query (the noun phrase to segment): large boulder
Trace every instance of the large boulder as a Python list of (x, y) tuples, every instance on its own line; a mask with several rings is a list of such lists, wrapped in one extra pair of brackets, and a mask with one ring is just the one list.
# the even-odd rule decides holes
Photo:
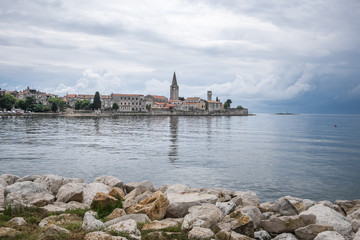
[(283, 233), (294, 232), (296, 229), (304, 227), (307, 225), (316, 223), (315, 222), (315, 216), (309, 214), (307, 215), (303, 214), (305, 215), (289, 216), (283, 216), (261, 221), (261, 225), (264, 230), (270, 233)]
[(62, 214), (60, 215), (54, 215), (44, 218), (39, 224), (39, 228), (40, 226), (42, 228), (47, 227), (53, 224), (59, 226), (64, 226), (69, 224), (80, 223), (81, 223), (82, 219), (78, 215), (74, 214)]
[(32, 175), (27, 175), (23, 177), (16, 180), (16, 182), (20, 182), (29, 181), (34, 182), (37, 178), (41, 178), (43, 176), (36, 174)]
[(278, 199), (275, 202), (273, 207), (274, 211), (279, 213), (284, 216), (291, 216), (298, 215), (298, 212), (294, 205), (285, 197), (282, 197)]
[(67, 210), (82, 209), (86, 209), (90, 208), (90, 206), (86, 204), (73, 201), (67, 203), (59, 202), (55, 202), (52, 204), (47, 205), (43, 207), (40, 207), (40, 210), (46, 213), (55, 212), (59, 213), (60, 212), (64, 212)]
[(257, 207), (253, 206), (247, 206), (240, 209), (241, 213), (250, 217), (254, 224), (254, 228), (257, 229), (259, 226), (262, 219), (262, 216), (260, 211)]
[(86, 205), (91, 205), (93, 199), (98, 192), (106, 193), (107, 195), (108, 191), (109, 193), (110, 187), (102, 183), (89, 183), (85, 188), (83, 192), (83, 203), (88, 204)]
[(84, 238), (84, 240), (127, 240), (127, 238), (119, 236), (113, 236), (107, 233), (99, 231), (95, 231), (97, 232), (91, 232), (86, 234)]
[(134, 206), (129, 208), (126, 213), (143, 213), (147, 215), (151, 220), (162, 220), (165, 215), (167, 208), (169, 205), (169, 201), (166, 195), (160, 191), (158, 191), (154, 193), (149, 197), (145, 199), (138, 204)]
[(356, 210), (347, 216), (348, 219), (353, 220), (355, 219), (360, 220), (360, 209), (358, 209)]
[(0, 212), (4, 211), (5, 203), (5, 187), (2, 185), (0, 185)]
[(6, 223), (13, 226), (21, 226), (27, 224), (27, 223), (23, 217), (15, 217), (13, 218)]
[(141, 192), (142, 193), (146, 191), (155, 192), (156, 190), (152, 183), (149, 181), (144, 181), (142, 182), (134, 182), (125, 184), (125, 188), (127, 193), (129, 193), (136, 188), (138, 188)]
[(296, 236), (301, 240), (312, 240), (321, 232), (328, 231), (332, 231), (334, 230), (333, 226), (322, 225), (316, 224), (310, 224), (310, 225), (300, 228), (296, 229), (295, 232)]
[(116, 218), (112, 220), (104, 222), (105, 226), (109, 226), (117, 223), (123, 221), (130, 219), (131, 219), (137, 222), (137, 223), (141, 223), (152, 222), (146, 214), (128, 214), (121, 217)]
[(125, 233), (130, 235), (131, 236), (140, 236), (141, 234), (139, 230), (137, 228), (137, 224), (135, 220), (129, 219), (128, 220), (122, 221), (109, 226), (105, 228), (105, 231), (110, 231), (120, 233)]
[(254, 232), (254, 238), (257, 240), (271, 240), (272, 238), (269, 233), (263, 230), (258, 231)]
[(315, 240), (345, 240), (345, 239), (342, 235), (335, 231), (324, 231), (326, 232), (322, 232), (317, 235), (314, 239)]
[(103, 192), (98, 192), (93, 199), (92, 203), (91, 204), (91, 208), (94, 209), (100, 208), (101, 209), (107, 209), (114, 208), (118, 205), (119, 201), (119, 200), (113, 197), (108, 194), (102, 193)]
[(356, 231), (358, 232), (356, 233), (354, 239), (352, 240), (360, 240), (360, 231)]
[(221, 188), (211, 188), (211, 189), (204, 191), (209, 194), (216, 195), (218, 197), (217, 202), (227, 202), (231, 200), (234, 193), (233, 191)]
[(304, 214), (312, 214), (316, 216), (316, 224), (332, 226), (334, 227), (334, 230), (342, 235), (347, 239), (351, 238), (353, 234), (352, 228), (350, 220), (336, 211), (332, 209), (321, 204), (317, 204), (309, 208), (308, 210), (301, 213), (300, 216)]
[(339, 205), (335, 204), (334, 204), (331, 202), (327, 200), (323, 200), (325, 201), (320, 201), (315, 204), (321, 204), (333, 209), (334, 210), (340, 213), (340, 214), (345, 215), (345, 212), (341, 209)]
[(340, 208), (344, 210), (346, 214), (350, 214), (354, 209), (355, 207), (355, 210), (359, 208), (360, 206), (360, 199), (356, 199), (358, 200), (336, 200), (335, 203), (336, 205), (340, 206)]
[(223, 217), (223, 214), (215, 205), (211, 204), (203, 204), (205, 205), (195, 206), (189, 208), (189, 212), (184, 218), (184, 220), (182, 224), (182, 229), (185, 230), (189, 230), (193, 228), (194, 227), (200, 227), (209, 228), (216, 225)]
[(202, 240), (207, 240), (213, 237), (214, 235), (213, 231), (207, 228), (198, 227), (194, 227), (188, 234), (189, 239)]
[(124, 199), (125, 195), (124, 190), (121, 188), (116, 187), (112, 187), (110, 191), (109, 190), (109, 195), (114, 197), (118, 199)]
[(166, 218), (179, 218), (183, 217), (188, 213), (188, 209), (193, 206), (209, 203), (211, 204), (215, 204), (217, 200), (217, 196), (215, 195), (208, 194), (204, 193), (203, 194), (195, 192), (188, 192), (184, 193), (168, 193), (167, 196), (170, 202), (169, 206), (166, 213)]
[(96, 219), (97, 215), (97, 213), (92, 211), (87, 211), (89, 212), (86, 212), (83, 219), (82, 228), (87, 231), (95, 231), (106, 228), (105, 227), (105, 224), (101, 221)]
[(244, 214), (241, 210), (237, 210), (235, 211), (229, 215), (225, 216), (217, 225), (218, 228), (222, 230), (227, 229), (235, 232), (241, 234), (246, 235), (252, 237), (254, 236), (254, 223), (250, 216)]
[(183, 184), (172, 184), (174, 185), (167, 186), (166, 191), (164, 192), (165, 194), (176, 193), (186, 193), (191, 192), (191, 189), (187, 186)]
[(42, 232), (40, 235), (38, 239), (40, 240), (57, 239), (61, 238), (63, 239), (69, 237), (69, 236), (71, 233), (70, 231), (64, 228), (60, 227), (56, 225), (50, 225), (42, 230)]
[(234, 202), (230, 201), (228, 202), (216, 202), (216, 207), (217, 207), (226, 215), (227, 215), (235, 210), (236, 206), (236, 204)]
[(58, 202), (64, 202), (66, 203), (72, 201), (82, 202), (83, 200), (83, 195), (84, 187), (79, 185), (75, 183), (68, 183), (64, 185), (58, 190), (58, 192), (56, 196)]
[(12, 228), (6, 227), (0, 227), (0, 238), (4, 238), (4, 239), (8, 238), (13, 237), (20, 232), (18, 232), (18, 231)]
[(15, 183), (19, 178), (18, 176), (10, 174), (1, 174), (0, 176), (0, 180), (3, 180), (7, 185), (11, 185)]
[(119, 208), (115, 208), (112, 212), (112, 213), (107, 216), (106, 219), (108, 221), (112, 220), (116, 218), (121, 217), (125, 215), (126, 215), (126, 213), (124, 209)]
[(34, 180), (35, 183), (41, 183), (45, 184), (50, 191), (55, 195), (56, 195), (58, 191), (61, 187), (67, 183), (71, 182), (71, 180), (67, 178), (65, 178), (61, 176), (49, 174), (48, 175), (44, 175)]
[(215, 239), (218, 240), (256, 240), (253, 238), (249, 237), (245, 235), (240, 234), (236, 232), (232, 231), (228, 229), (225, 229), (220, 231), (215, 235)]
[(103, 176), (95, 178), (94, 182), (97, 183), (102, 183), (112, 188), (113, 187), (117, 187), (121, 189), (123, 188), (123, 182), (117, 178), (113, 176)]
[(240, 191), (236, 191), (233, 193), (235, 197), (240, 197), (242, 201), (242, 206), (258, 206), (259, 204), (259, 199), (256, 193), (255, 192), (247, 191), (246, 192)]
[(166, 228), (175, 228), (180, 224), (183, 222), (183, 218), (166, 218), (168, 219), (160, 220), (161, 221), (156, 220), (150, 223), (145, 223), (142, 228), (142, 230), (148, 230), (157, 231), (162, 230)]

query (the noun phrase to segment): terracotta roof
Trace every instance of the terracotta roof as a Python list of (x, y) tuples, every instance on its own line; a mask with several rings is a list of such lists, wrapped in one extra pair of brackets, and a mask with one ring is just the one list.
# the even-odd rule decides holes
[(198, 101), (203, 100), (199, 97), (190, 97), (186, 99), (185, 98), (185, 102), (190, 101)]
[(169, 102), (183, 102), (180, 100), (169, 100)]
[(149, 95), (155, 98), (163, 99), (167, 99), (167, 98), (163, 96), (153, 95)]
[(162, 102), (155, 102), (156, 105), (166, 105), (166, 103)]
[(209, 103), (222, 103), (219, 101), (206, 101)]
[(76, 94), (68, 94), (64, 97), (71, 98), (75, 98), (76, 96)]
[(114, 94), (114, 93), (110, 95), (115, 96), (122, 96), (135, 97), (139, 97), (144, 95), (136, 94)]
[(176, 105), (174, 104), (167, 104), (166, 107), (176, 107)]
[(194, 103), (190, 102), (192, 103), (188, 102), (186, 102), (181, 105), (197, 105), (199, 103)]
[(103, 99), (109, 99), (112, 97), (108, 95), (100, 95), (100, 98)]
[(76, 97), (83, 98), (92, 98), (95, 96), (93, 95), (89, 95), (83, 94), (79, 95), (81, 94), (77, 95), (76, 96)]

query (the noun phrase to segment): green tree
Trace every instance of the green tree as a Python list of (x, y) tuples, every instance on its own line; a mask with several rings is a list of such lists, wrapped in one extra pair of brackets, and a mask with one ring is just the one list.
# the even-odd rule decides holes
[(99, 92), (97, 91), (95, 94), (93, 103), (94, 105), (94, 109), (96, 110), (101, 109), (101, 101)]
[(147, 111), (150, 111), (151, 108), (151, 104), (146, 104), (146, 107)]
[(30, 96), (32, 97), (26, 97), (26, 110), (33, 111), (35, 111), (36, 103), (36, 101), (35, 96)]
[(179, 100), (184, 101), (186, 99), (183, 97), (179, 97)]
[(240, 110), (245, 108), (240, 105), (239, 106), (238, 104), (237, 109), (241, 109)]
[(52, 102), (51, 109), (51, 111), (55, 113), (56, 111), (57, 113), (58, 108), (58, 104), (57, 106), (56, 102)]
[(14, 105), (16, 103), (16, 99), (13, 95), (9, 94), (5, 94), (0, 96), (0, 108), (4, 109), (11, 110), (11, 109)]
[(76, 101), (74, 106), (75, 110), (80, 110), (82, 107), (82, 102), (80, 101)]
[(230, 108), (232, 101), (231, 99), (227, 99), (225, 103), (224, 104), (224, 108), (226, 109)]
[(88, 99), (83, 99), (81, 103), (81, 109), (88, 110), (90, 109), (90, 103)]
[(117, 103), (113, 103), (112, 109), (116, 111), (119, 109), (119, 105)]
[(59, 98), (52, 98), (48, 100), (49, 102), (49, 103), (53, 104), (55, 101), (55, 103), (57, 106), (59, 111), (64, 112), (66, 108), (66, 102)]
[(91, 103), (89, 106), (90, 111), (91, 110), (94, 110), (94, 103)]
[(219, 101), (219, 99), (220, 98), (216, 97), (216, 101)]
[(43, 104), (39, 103), (35, 105), (34, 111), (37, 112), (43, 112)]
[(17, 100), (17, 101), (15, 105), (16, 108), (19, 108), (23, 110), (26, 110), (26, 101), (24, 99), (21, 99)]

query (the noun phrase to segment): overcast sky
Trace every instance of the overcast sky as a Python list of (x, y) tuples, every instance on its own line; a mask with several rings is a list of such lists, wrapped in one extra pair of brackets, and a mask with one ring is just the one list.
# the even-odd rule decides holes
[(169, 87), (175, 69), (182, 97), (196, 96), (206, 98), (206, 90), (212, 90), (214, 98), (218, 96), (221, 100), (232, 99), (234, 107), (241, 104), (253, 113), (271, 112), (326, 113), (360, 113), (360, 0), (254, 0), (163, 0), (151, 1), (143, 0), (123, 1), (119, 0), (87, 1), (34, 0), (30, 1), (10, 0), (0, 0), (0, 88), (11, 90), (22, 90), (28, 86), (63, 96), (67, 93), (93, 93), (99, 90), (101, 94), (122, 93), (158, 94), (169, 97)]

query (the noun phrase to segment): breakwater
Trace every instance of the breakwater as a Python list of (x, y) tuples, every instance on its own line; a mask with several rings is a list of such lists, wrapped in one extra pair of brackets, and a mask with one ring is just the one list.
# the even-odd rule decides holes
[[(104, 176), (96, 177), (92, 183), (86, 183), (82, 178), (68, 178), (56, 175), (31, 175), (20, 177), (9, 174), (1, 174), (0, 179), (0, 209), (3, 213), (1, 219), (5, 219), (9, 214), (9, 209), (33, 209), (44, 214), (42, 218), (36, 221), (32, 220), (31, 224), (37, 223), (34, 231), (26, 234), (38, 234), (39, 239), (55, 239), (59, 236), (74, 237), (75, 232), (79, 239), (190, 239), (240, 239), (244, 240), (259, 239), (263, 240), (272, 239), (278, 240), (291, 239), (313, 239), (317, 240), (332, 239), (358, 240), (360, 236), (360, 200), (338, 200), (333, 203), (326, 200), (316, 202), (311, 200), (290, 196), (284, 196), (272, 202), (262, 202), (254, 191), (233, 191), (221, 188), (210, 188), (204, 189), (194, 188), (181, 184), (164, 185), (156, 187), (149, 181), (126, 183), (113, 176)], [(25, 228), (21, 227), (30, 223), (20, 216), (5, 222), (0, 223), (0, 237), (19, 237)], [(84, 209), (85, 213), (79, 216), (74, 213), (76, 209)], [(74, 230), (74, 226), (79, 226), (80, 230)]]

